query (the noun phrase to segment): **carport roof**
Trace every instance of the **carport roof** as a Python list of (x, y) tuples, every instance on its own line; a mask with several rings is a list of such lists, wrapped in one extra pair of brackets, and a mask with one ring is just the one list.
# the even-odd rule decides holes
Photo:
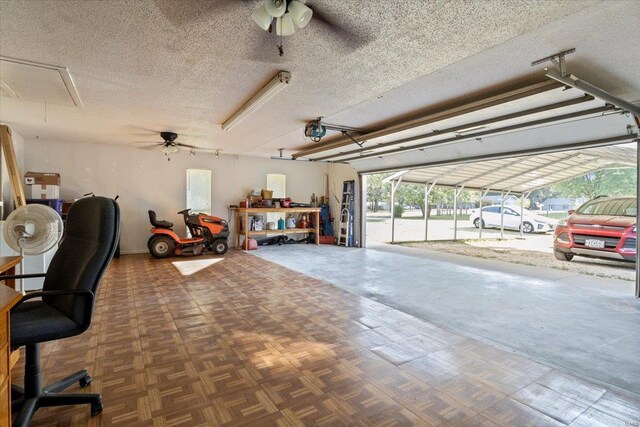
[(400, 180), (404, 183), (425, 184), (435, 184), (439, 186), (458, 187), (463, 186), (468, 189), (487, 189), (495, 191), (509, 191), (513, 193), (525, 193), (576, 177), (583, 176), (596, 171), (611, 168), (636, 166), (636, 148), (634, 143), (628, 144), (532, 155), (520, 157), (480, 161), (469, 163), (443, 165), (400, 171), (385, 179), (385, 182)]

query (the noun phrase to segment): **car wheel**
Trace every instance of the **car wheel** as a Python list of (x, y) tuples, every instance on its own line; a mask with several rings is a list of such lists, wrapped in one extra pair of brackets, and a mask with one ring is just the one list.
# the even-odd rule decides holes
[(151, 254), (156, 258), (166, 258), (172, 256), (174, 251), (175, 246), (175, 242), (170, 238), (165, 236), (157, 237), (150, 242), (148, 247)]
[(571, 261), (575, 255), (566, 253), (560, 251), (554, 250), (554, 255), (557, 260), (564, 261)]
[(525, 233), (533, 233), (534, 231), (534, 226), (529, 222), (524, 222), (522, 226), (524, 234)]
[[(479, 228), (480, 226), (480, 219), (478, 218), (476, 218), (473, 223), (476, 228)], [(483, 228), (486, 228), (486, 224), (483, 220), (482, 224)]]

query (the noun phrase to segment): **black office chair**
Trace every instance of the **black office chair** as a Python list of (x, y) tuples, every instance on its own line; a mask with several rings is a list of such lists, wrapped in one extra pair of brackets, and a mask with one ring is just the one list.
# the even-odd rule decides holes
[(81, 334), (90, 327), (96, 292), (101, 279), (115, 252), (119, 235), (120, 211), (115, 200), (102, 197), (89, 197), (77, 201), (70, 208), (66, 222), (65, 236), (53, 258), (46, 274), (18, 276), (14, 277), (45, 277), (42, 292), (28, 293), (11, 312), (11, 349), (26, 346), (24, 388), (12, 384), (13, 408), (16, 415), (13, 426), (27, 426), (39, 407), (90, 404), (92, 416), (102, 412), (101, 394), (58, 393), (78, 381), (82, 388), (92, 382), (87, 370), (82, 370), (46, 387), (41, 386), (39, 343), (70, 337)]

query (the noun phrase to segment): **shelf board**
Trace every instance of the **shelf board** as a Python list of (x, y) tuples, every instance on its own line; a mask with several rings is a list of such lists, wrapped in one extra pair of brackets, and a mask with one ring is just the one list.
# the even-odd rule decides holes
[[(254, 235), (279, 234), (308, 233), (314, 233), (317, 231), (312, 228), (294, 228), (296, 229), (273, 230), (269, 230), (249, 231), (248, 234), (250, 236)], [(243, 231), (239, 234), (244, 235), (247, 234)]]
[(254, 213), (286, 212), (291, 213), (298, 213), (319, 212), (321, 208), (319, 207), (297, 207), (293, 208), (231, 208), (237, 211), (241, 214), (245, 213), (245, 212), (249, 214)]

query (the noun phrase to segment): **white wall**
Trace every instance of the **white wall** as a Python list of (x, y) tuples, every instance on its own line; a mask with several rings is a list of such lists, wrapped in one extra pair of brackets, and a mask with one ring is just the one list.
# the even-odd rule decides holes
[[(89, 192), (112, 197), (118, 195), (123, 218), (121, 248), (123, 252), (145, 252), (150, 227), (147, 210), (154, 209), (160, 218), (171, 221), (178, 226), (183, 220), (175, 213), (184, 208), (186, 195), (186, 168), (207, 168), (212, 170), (212, 214), (225, 218), (229, 215), (228, 206), (239, 202), (253, 188), (266, 187), (266, 173), (281, 173), (287, 175), (287, 196), (298, 202), (309, 203), (311, 194), (322, 195), (324, 190), (324, 175), (330, 173), (330, 179), (337, 182), (338, 198), (342, 190), (342, 177), (350, 167), (319, 163), (284, 161), (242, 156), (221, 156), (217, 158), (210, 154), (199, 154), (194, 157), (185, 152), (181, 152), (171, 157), (171, 162), (158, 150), (148, 151), (126, 146), (39, 140), (26, 140), (24, 156), (25, 170), (41, 172), (59, 172), (61, 176), (61, 198), (74, 198)], [(176, 230), (184, 234), (184, 228), (181, 224)], [(332, 197), (331, 203), (335, 209), (339, 209)], [(235, 238), (229, 238), (229, 244), (235, 244)], [(232, 221), (232, 233), (237, 224)]]
[[(0, 148), (0, 167), (1, 175), (0, 182), (2, 197), (3, 212), (0, 219), (5, 219), (14, 207), (13, 194), (7, 167), (2, 150)], [(24, 176), (24, 155), (25, 139), (19, 134), (12, 130), (12, 139), (20, 173)]]

